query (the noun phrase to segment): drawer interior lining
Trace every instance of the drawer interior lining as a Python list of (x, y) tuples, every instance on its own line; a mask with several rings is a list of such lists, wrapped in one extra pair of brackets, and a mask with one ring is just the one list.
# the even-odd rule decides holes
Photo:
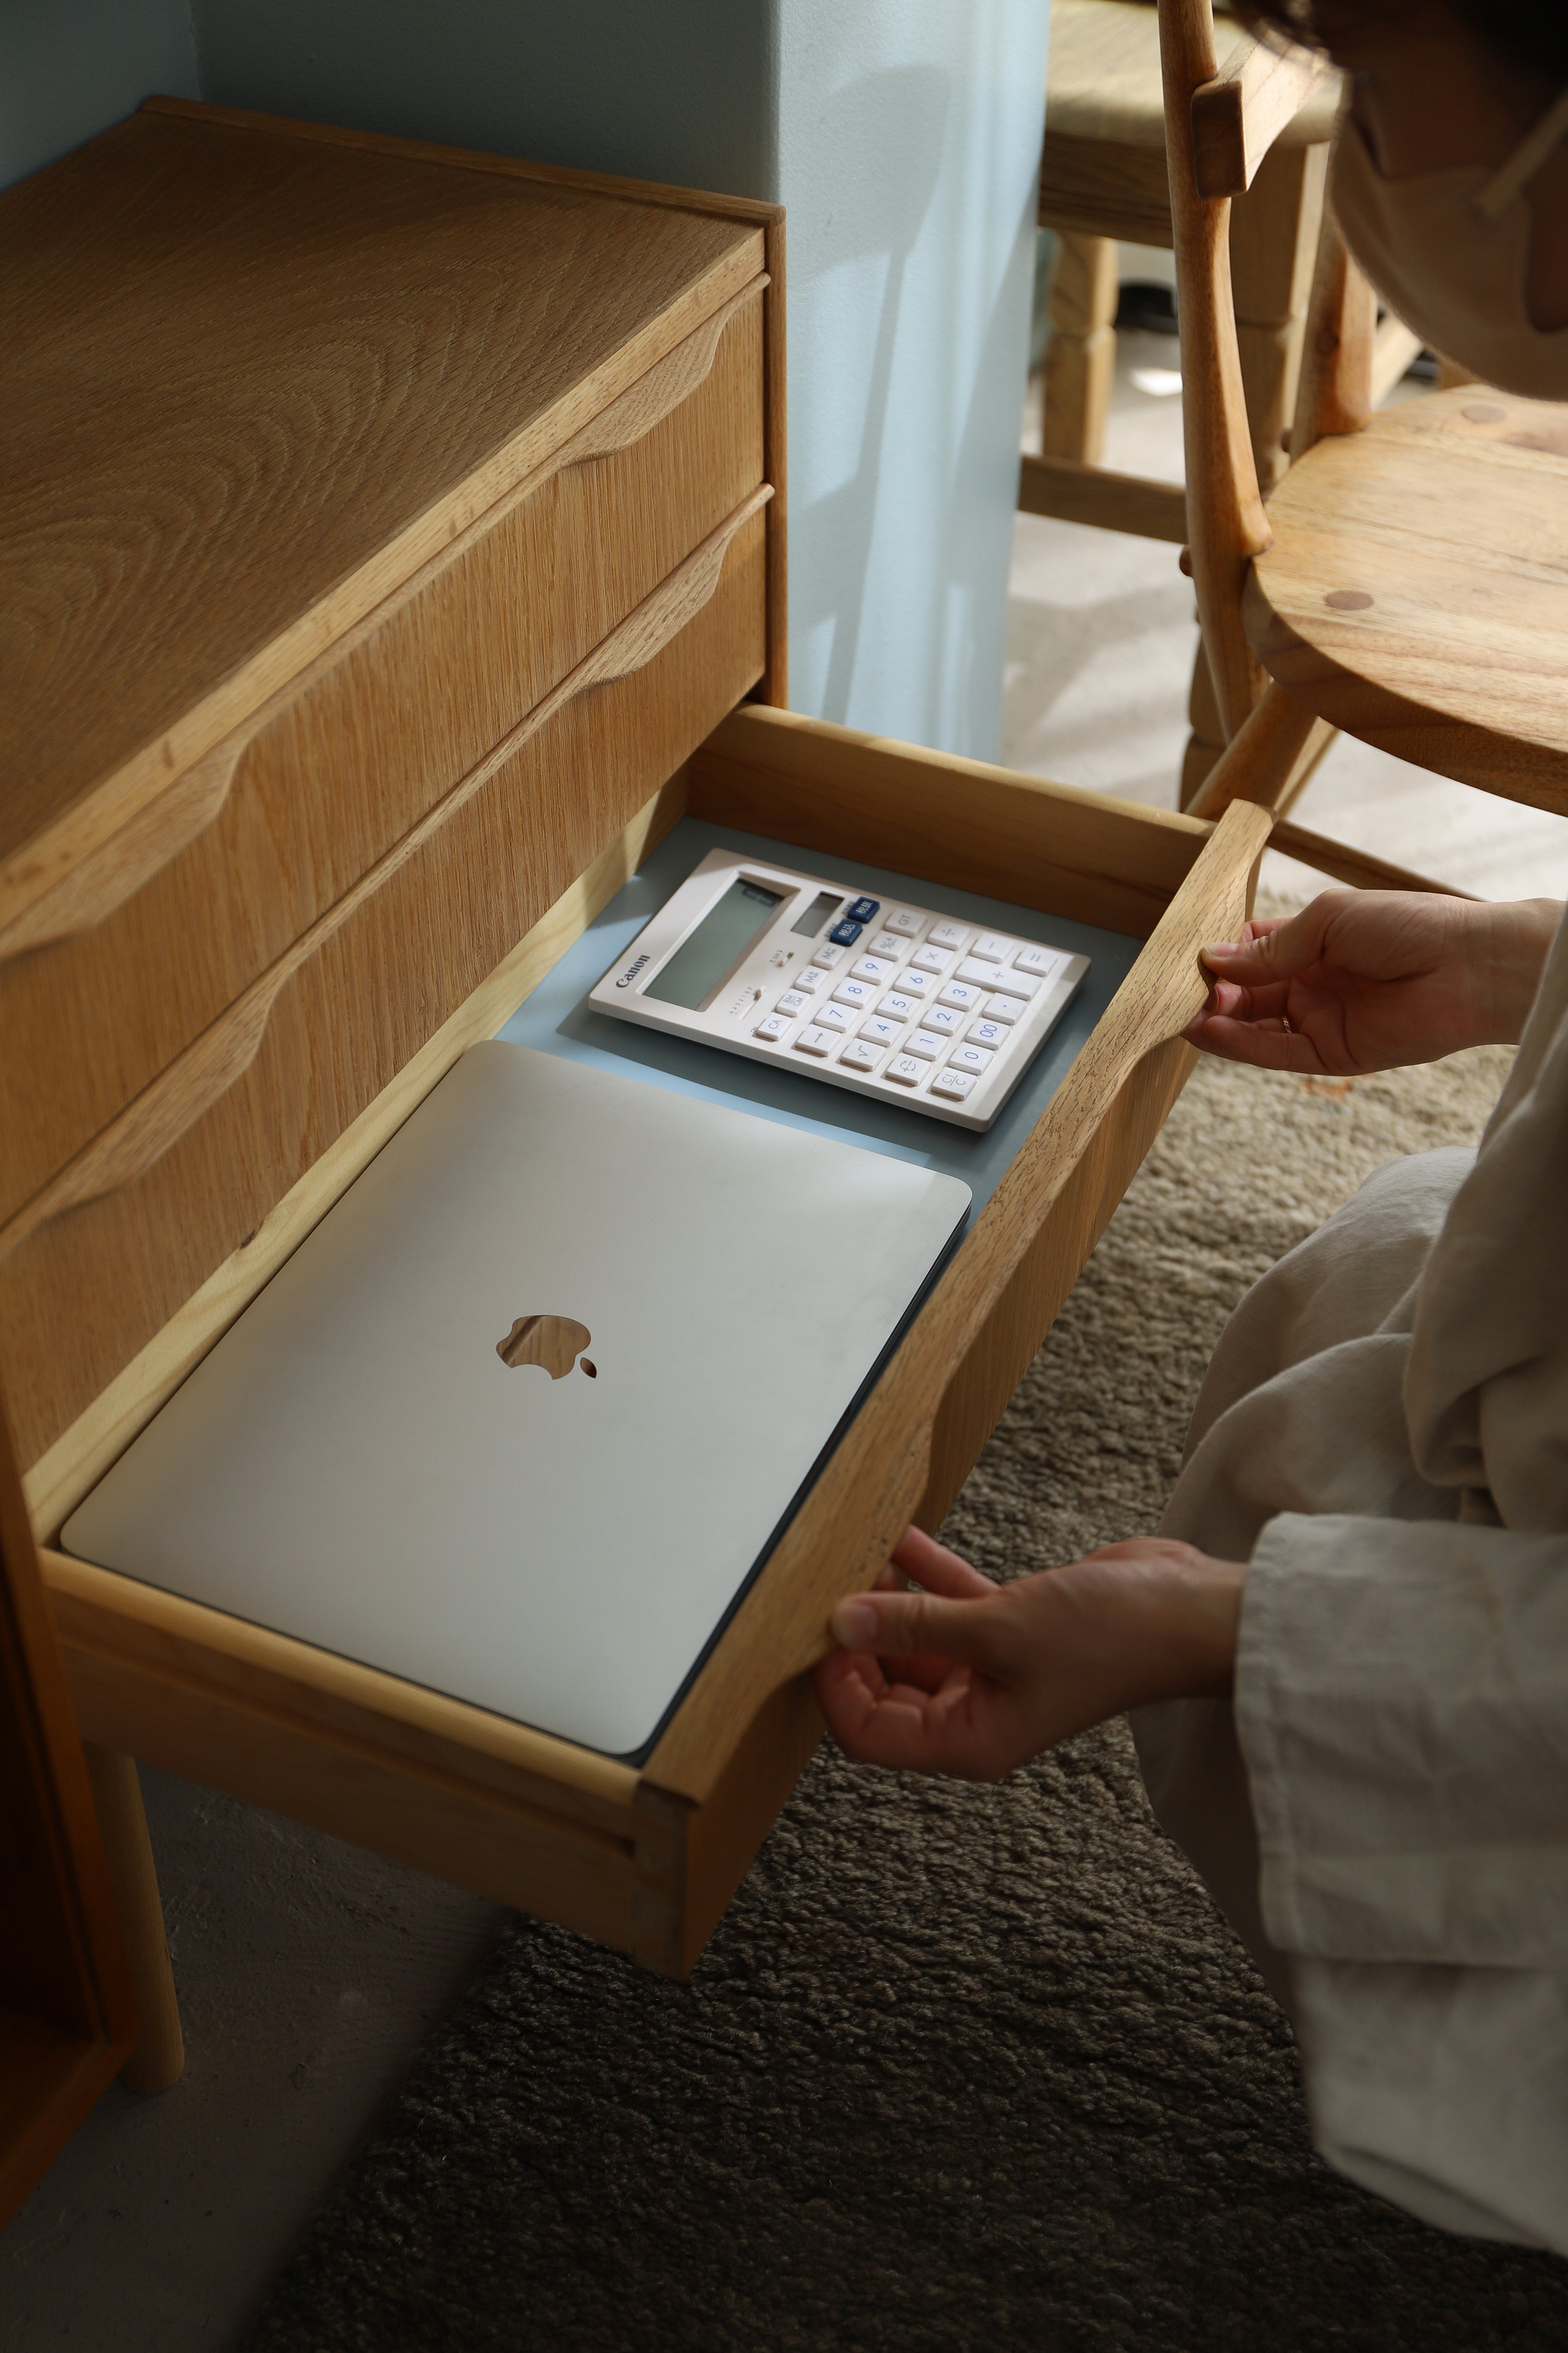
[[(1145, 944), (1142, 939), (988, 898), (701, 819), (684, 818), (501, 1028), (503, 1039), (628, 1075), (958, 1176), (973, 1190), (973, 1221), (989, 1200)], [(814, 1081), (809, 1076), (588, 1011), (586, 994), (710, 849), (735, 848), (762, 860), (857, 883), (965, 921), (1084, 953), (1092, 960), (1084, 984), (989, 1132), (976, 1134)]]

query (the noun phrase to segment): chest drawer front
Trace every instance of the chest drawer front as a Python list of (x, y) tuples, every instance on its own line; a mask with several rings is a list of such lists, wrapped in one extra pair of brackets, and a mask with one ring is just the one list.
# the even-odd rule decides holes
[[(477, 785), (457, 795), (321, 923), (273, 987), (258, 984), (254, 1022), (237, 1007), (140, 1103), (48, 1190), (55, 1212), (0, 1234), (0, 1320), (7, 1343), (7, 1401), (22, 1461), (33, 1461), (349, 1125), (763, 674), (765, 657), (765, 513), (756, 504), (737, 528), (682, 567), (686, 607), (664, 590), (616, 633), (607, 671), (574, 692)], [(698, 608), (660, 645), (666, 625)]]
[(690, 337), (563, 448), (545, 474), (485, 519), (171, 793), (0, 944), (0, 1225), (34, 1195), (434, 806), (759, 485), (763, 476), (762, 282)]

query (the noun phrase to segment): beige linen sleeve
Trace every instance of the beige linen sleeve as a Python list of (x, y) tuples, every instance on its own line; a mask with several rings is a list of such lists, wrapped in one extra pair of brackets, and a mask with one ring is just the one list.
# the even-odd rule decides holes
[(1493, 1525), (1284, 1513), (1264, 1527), (1253, 1555), (1241, 1624), (1234, 1706), (1260, 1846), (1262, 1916), (1270, 1940), (1284, 1951), (1323, 1959), (1568, 1970), (1568, 1535), (1522, 1534)]

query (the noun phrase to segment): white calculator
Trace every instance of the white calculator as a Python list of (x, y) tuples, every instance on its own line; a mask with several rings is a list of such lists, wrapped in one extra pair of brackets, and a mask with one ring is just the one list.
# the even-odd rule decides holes
[(725, 850), (708, 853), (593, 989), (587, 1001), (595, 1010), (791, 1068), (834, 1084), (974, 1130), (987, 1129), (1085, 978), (1088, 957)]

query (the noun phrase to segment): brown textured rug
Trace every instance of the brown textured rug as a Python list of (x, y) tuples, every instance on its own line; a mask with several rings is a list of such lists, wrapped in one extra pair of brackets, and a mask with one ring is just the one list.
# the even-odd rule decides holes
[[(1568, 2264), (1430, 2231), (1332, 2176), (1309, 2148), (1289, 2029), (1192, 1873), (1150, 1818), (1121, 1725), (1089, 1736), (992, 1789), (900, 1778), (848, 1765), (825, 1744), (688, 1987), (668, 1986), (562, 1932), (520, 1919), (439, 2033), (277, 2286), (249, 2353), (466, 2353), (535, 2347), (554, 2353), (979, 2353), (1310, 2348), (1468, 2353), (1568, 2345)], [(1495, 1050), (1351, 1086), (1203, 1065), (952, 1514), (947, 1539), (1004, 1575), (1152, 1527), (1177, 1467), (1190, 1404), (1215, 1339), (1244, 1287), (1393, 1155), (1478, 1135), (1508, 1060)]]

